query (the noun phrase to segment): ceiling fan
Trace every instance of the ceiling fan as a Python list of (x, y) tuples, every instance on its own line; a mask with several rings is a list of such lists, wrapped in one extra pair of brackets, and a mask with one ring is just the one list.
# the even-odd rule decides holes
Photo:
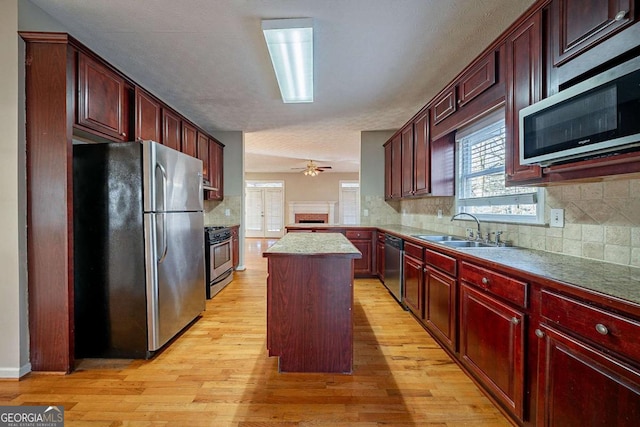
[(332, 167), (330, 166), (317, 166), (314, 162), (313, 160), (309, 160), (306, 167), (302, 168), (291, 168), (301, 170), (304, 175), (311, 176), (316, 176), (321, 172), (328, 169), (332, 169)]

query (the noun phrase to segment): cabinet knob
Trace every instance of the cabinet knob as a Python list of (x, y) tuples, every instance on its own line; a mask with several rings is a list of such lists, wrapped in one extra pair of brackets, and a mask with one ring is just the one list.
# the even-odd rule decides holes
[(511, 323), (514, 325), (518, 325), (520, 323), (520, 319), (516, 318), (517, 317), (512, 317), (511, 319)]
[(483, 277), (482, 279), (482, 283), (485, 285), (488, 285), (489, 283), (489, 279), (487, 277)]
[(423, 272), (426, 273), (427, 272), (427, 268), (425, 268), (427, 267), (423, 268)]
[(596, 331), (601, 334), (603, 335), (607, 335), (609, 331), (608, 332), (608, 328), (605, 325), (601, 324), (596, 324), (595, 327)]
[(126, 137), (126, 133), (124, 131), (123, 133), (122, 131), (121, 136)]
[(539, 329), (536, 329), (535, 331), (535, 335), (539, 338), (543, 338), (544, 336), (544, 332)]
[(616, 21), (620, 21), (626, 17), (627, 13), (628, 12), (624, 10), (620, 10), (615, 16), (614, 20)]

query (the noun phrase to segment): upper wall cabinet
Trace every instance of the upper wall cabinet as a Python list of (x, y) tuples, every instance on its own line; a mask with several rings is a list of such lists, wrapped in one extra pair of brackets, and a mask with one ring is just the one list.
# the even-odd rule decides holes
[(640, 25), (638, 25), (638, 0), (552, 0), (548, 8), (549, 17), (547, 46), (548, 64), (546, 75), (546, 96), (550, 96), (579, 81), (620, 62), (623, 54), (637, 55), (640, 36)]
[(181, 151), (193, 157), (197, 157), (197, 132), (196, 128), (183, 120), (182, 123), (182, 138)]
[(402, 145), (401, 134), (397, 132), (385, 145), (385, 199), (400, 199), (402, 196)]
[(203, 161), (203, 179), (209, 182), (209, 139), (206, 134), (199, 132), (197, 134), (197, 158)]
[(506, 154), (505, 165), (507, 185), (515, 185), (527, 182), (539, 180), (543, 175), (540, 166), (520, 165), (519, 158), (519, 110), (538, 101), (542, 98), (542, 12), (540, 11), (524, 22), (507, 36), (506, 45), (507, 61), (506, 78), (507, 93), (505, 105), (506, 135)]
[(413, 195), (422, 195), (429, 194), (431, 190), (431, 181), (430, 176), (431, 170), (430, 163), (431, 159), (430, 152), (429, 120), (429, 111), (427, 110), (418, 115), (413, 124), (413, 157), (414, 163), (413, 167), (414, 171), (413, 178)]
[(162, 108), (162, 144), (179, 151), (181, 150), (181, 135), (182, 131), (181, 126), (181, 120), (178, 115), (167, 108)]
[(223, 146), (211, 138), (209, 141), (209, 163), (208, 161), (210, 183), (213, 190), (207, 191), (207, 200), (223, 200), (224, 193), (223, 190)]
[(162, 143), (161, 136), (161, 106), (159, 101), (140, 88), (135, 87), (135, 106), (136, 116), (135, 125), (135, 140), (151, 140)]
[(504, 102), (505, 92), (505, 82), (503, 68), (505, 51), (503, 44), (487, 52), (476, 61), (451, 84), (440, 93), (429, 105), (431, 112), (431, 135), (435, 140), (468, 123)]
[(552, 47), (553, 65), (558, 66), (576, 56), (619, 31), (632, 24), (636, 21), (634, 0), (554, 0), (551, 5), (551, 27), (555, 37)]
[(401, 132), (401, 191), (402, 197), (410, 196), (414, 194), (413, 183), (413, 178), (414, 146), (413, 148), (414, 140), (413, 123), (410, 123), (403, 128)]
[(122, 77), (104, 65), (82, 53), (78, 53), (78, 84), (77, 117), (76, 127), (82, 130), (94, 131), (109, 139), (117, 141), (126, 141), (132, 139), (130, 133), (129, 100), (131, 89)]

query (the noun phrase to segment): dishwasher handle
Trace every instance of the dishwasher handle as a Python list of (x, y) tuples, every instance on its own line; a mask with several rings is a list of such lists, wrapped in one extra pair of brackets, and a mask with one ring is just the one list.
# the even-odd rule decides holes
[(401, 238), (387, 234), (385, 237), (385, 245), (388, 245), (399, 249), (403, 249), (403, 241)]

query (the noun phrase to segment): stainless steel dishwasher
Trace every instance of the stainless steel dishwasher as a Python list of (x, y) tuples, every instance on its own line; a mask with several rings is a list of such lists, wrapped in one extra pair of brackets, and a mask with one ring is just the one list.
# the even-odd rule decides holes
[(402, 305), (403, 286), (403, 239), (387, 234), (385, 235), (385, 260), (384, 285), (400, 304)]

